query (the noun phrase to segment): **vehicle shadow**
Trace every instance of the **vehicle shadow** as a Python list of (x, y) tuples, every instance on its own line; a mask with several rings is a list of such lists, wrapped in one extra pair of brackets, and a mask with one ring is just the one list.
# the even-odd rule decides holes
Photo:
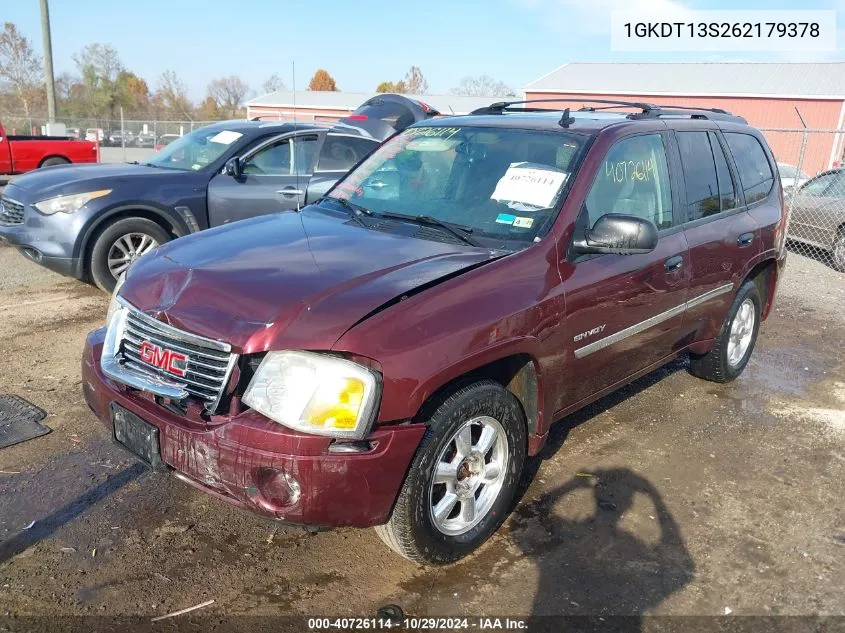
[(59, 529), (72, 521), (113, 493), (139, 477), (150, 470), (141, 463), (136, 463), (90, 489), (51, 513), (37, 520), (27, 529), (22, 530), (14, 536), (0, 542), (0, 564), (1, 564), (50, 536)]
[[(514, 520), (513, 540), (524, 555), (534, 561), (540, 573), (531, 611), (532, 616), (570, 615), (594, 618), (624, 616), (624, 631), (640, 631), (642, 615), (690, 582), (695, 569), (694, 561), (685, 545), (678, 525), (656, 488), (645, 478), (626, 468), (582, 472), (566, 483), (519, 509)], [(561, 621), (544, 622), (540, 617), (533, 630), (560, 630)]]
[[(695, 564), (681, 536), (679, 527), (658, 491), (647, 479), (627, 468), (605, 470), (584, 470), (563, 485), (517, 507), (514, 513), (511, 539), (524, 556), (533, 560), (539, 572), (538, 586), (531, 610), (532, 616), (573, 615), (594, 618), (606, 616), (626, 616), (621, 624), (626, 631), (640, 631), (640, 618), (644, 611), (655, 606), (692, 580)], [(687, 358), (680, 358), (556, 423), (551, 429), (546, 445), (539, 455), (526, 463), (515, 503), (519, 502), (536, 476), (543, 462), (558, 452), (573, 429), (688, 366)], [(561, 621), (555, 620), (544, 623), (542, 618), (532, 625), (533, 630), (561, 630)], [(631, 525), (653, 537), (647, 540), (630, 531)], [(624, 518), (637, 505), (633, 517)]]

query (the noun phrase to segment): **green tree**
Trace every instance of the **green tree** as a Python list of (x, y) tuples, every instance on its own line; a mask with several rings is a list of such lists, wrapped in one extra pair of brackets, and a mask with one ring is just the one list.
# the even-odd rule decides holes
[(91, 113), (97, 116), (106, 116), (112, 119), (116, 118), (120, 106), (126, 105), (125, 95), (119, 82), (120, 76), (125, 71), (116, 49), (108, 44), (93, 43), (86, 46), (78, 54), (73, 57), (82, 78), (87, 94), (88, 103)]
[(400, 80), (396, 82), (385, 81), (380, 83), (376, 88), (376, 92), (381, 93), (397, 93), (401, 94), (407, 92), (407, 89), (403, 80)]

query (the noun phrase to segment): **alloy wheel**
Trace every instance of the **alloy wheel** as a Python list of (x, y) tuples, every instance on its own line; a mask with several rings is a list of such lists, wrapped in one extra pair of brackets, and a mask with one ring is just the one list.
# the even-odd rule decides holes
[(133, 262), (139, 257), (159, 246), (159, 243), (152, 237), (144, 233), (133, 232), (120, 236), (112, 245), (109, 250), (108, 257), (108, 268), (112, 275), (117, 279), (129, 266)]
[(742, 303), (736, 313), (732, 322), (727, 349), (727, 357), (729, 364), (733, 367), (738, 366), (744, 357), (750, 346), (753, 335), (756, 316), (756, 310), (754, 304), (750, 298), (746, 298)]
[(438, 457), (429, 494), (429, 509), (432, 521), (437, 530), (446, 535), (454, 536), (466, 533), (482, 521), (489, 512), (501, 492), (509, 464), (508, 441), (503, 427), (499, 421), (489, 416), (480, 416), (464, 422), (447, 441)]

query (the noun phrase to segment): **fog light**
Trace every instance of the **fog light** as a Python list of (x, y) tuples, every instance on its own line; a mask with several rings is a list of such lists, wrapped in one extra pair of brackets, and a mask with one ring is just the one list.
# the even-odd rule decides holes
[(247, 491), (253, 503), (271, 512), (278, 512), (296, 504), (301, 496), (301, 488), (299, 482), (289, 473), (273, 468), (259, 468), (254, 471), (253, 478), (254, 486)]

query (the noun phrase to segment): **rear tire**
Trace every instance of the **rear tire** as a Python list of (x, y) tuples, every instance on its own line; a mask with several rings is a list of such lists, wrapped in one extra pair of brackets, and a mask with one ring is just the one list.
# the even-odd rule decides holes
[(122, 219), (107, 226), (95, 240), (88, 265), (93, 282), (101, 289), (109, 293), (113, 291), (118, 276), (123, 273), (131, 262), (158, 246), (170, 241), (171, 237), (162, 227), (149, 219), (135, 217)]
[(438, 404), (429, 418), (429, 425), (417, 451), (388, 522), (375, 528), (381, 539), (398, 554), (421, 564), (447, 564), (467, 555), (487, 540), (505, 519), (512, 503), (526, 455), (526, 423), (521, 407), (514, 396), (493, 380), (481, 380), (462, 387)]
[(737, 378), (742, 372), (747, 364), (756, 343), (762, 311), (762, 303), (757, 285), (751, 280), (744, 282), (737, 293), (721, 329), (712, 348), (708, 353), (700, 355), (690, 354), (690, 372), (699, 378), (720, 383), (727, 383)]
[(71, 162), (65, 158), (59, 157), (51, 157), (43, 161), (39, 167), (47, 167), (57, 165), (61, 165), (68, 164)]

